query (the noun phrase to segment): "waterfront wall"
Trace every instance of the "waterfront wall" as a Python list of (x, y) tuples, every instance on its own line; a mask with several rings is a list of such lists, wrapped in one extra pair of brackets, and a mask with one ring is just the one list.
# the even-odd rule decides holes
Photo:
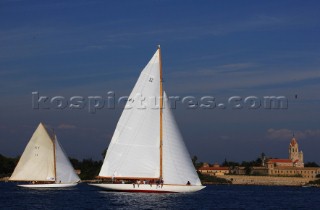
[(218, 177), (223, 178), (229, 180), (234, 184), (239, 185), (264, 185), (285, 186), (299, 186), (307, 184), (310, 181), (317, 180), (313, 178), (293, 177), (282, 177), (262, 176), (255, 176), (235, 175), (223, 175), (225, 176), (220, 176)]

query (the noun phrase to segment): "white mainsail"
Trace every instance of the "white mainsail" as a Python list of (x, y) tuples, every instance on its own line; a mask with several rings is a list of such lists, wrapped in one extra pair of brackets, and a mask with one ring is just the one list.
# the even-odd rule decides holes
[[(104, 177), (115, 177), (159, 178), (159, 165), (160, 157), (159, 144), (160, 129), (159, 131), (160, 121), (159, 110), (155, 106), (155, 98), (159, 99), (160, 91), (159, 51), (157, 51), (141, 73), (139, 78), (135, 85), (133, 90), (130, 95), (125, 108), (118, 122), (110, 144), (102, 167), (99, 176)], [(145, 100), (141, 100), (141, 96), (145, 98)]]
[(36, 130), (33, 134), (22, 155), (12, 175), (9, 180), (16, 181), (55, 181), (54, 158), (54, 146), (52, 140), (47, 131), (42, 123), (40, 123)]
[[(165, 184), (185, 185), (188, 181), (193, 185), (202, 185), (192, 163), (188, 152), (171, 111), (166, 94), (164, 97), (162, 121), (160, 119), (159, 98), (162, 97), (160, 83), (161, 74), (160, 57), (160, 50), (159, 48), (142, 72), (127, 102), (126, 107), (123, 112), (118, 123), (108, 149), (103, 165), (99, 174), (100, 177), (133, 178), (161, 178), (160, 170), (161, 166), (160, 157), (162, 157), (162, 176)], [(161, 129), (163, 146), (161, 156), (160, 139)], [(143, 97), (143, 101), (139, 100), (139, 95)], [(156, 103), (154, 99), (157, 99), (158, 106), (155, 106)], [(144, 109), (140, 108), (145, 105)]]
[(12, 175), (9, 180), (12, 181), (51, 181), (57, 183), (74, 183), (80, 180), (73, 168), (69, 160), (64, 153), (56, 137), (53, 133), (48, 131), (41, 122), (32, 136), (23, 153)]

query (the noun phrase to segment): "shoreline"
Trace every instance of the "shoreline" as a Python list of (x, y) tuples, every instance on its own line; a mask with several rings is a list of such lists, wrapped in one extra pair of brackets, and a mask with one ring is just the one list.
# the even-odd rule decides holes
[(303, 186), (307, 185), (310, 181), (314, 181), (318, 179), (317, 178), (313, 178), (293, 177), (288, 177), (268, 176), (258, 176), (238, 175), (225, 175), (221, 176), (217, 176), (220, 178), (223, 178), (232, 182), (233, 185), (254, 185), (275, 186)]
[[(207, 182), (203, 182), (203, 185), (240, 185), (265, 186), (301, 186), (320, 187), (320, 185), (311, 184), (307, 184), (311, 181), (318, 180), (316, 179), (309, 178), (291, 177), (284, 177), (262, 176), (257, 176), (235, 175), (224, 175), (222, 176), (217, 176), (217, 177), (226, 179), (227, 180), (231, 181), (231, 183), (223, 183)], [(100, 180), (81, 180), (80, 184), (81, 183), (98, 183), (102, 181)], [(0, 182), (8, 182), (9, 178), (10, 177), (2, 177), (1, 179), (0, 177)]]

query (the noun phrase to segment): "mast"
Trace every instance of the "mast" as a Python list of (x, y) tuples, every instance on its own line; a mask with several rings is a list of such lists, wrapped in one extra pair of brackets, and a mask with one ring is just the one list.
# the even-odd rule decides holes
[(54, 133), (53, 145), (54, 149), (53, 147), (54, 151), (53, 153), (54, 155), (54, 171), (55, 181), (57, 184), (57, 180), (55, 179), (57, 179), (56, 164), (56, 136)]
[(160, 74), (160, 179), (162, 179), (163, 175), (163, 140), (162, 123), (163, 105), (163, 86), (162, 71), (162, 67), (161, 50), (160, 45), (158, 45), (159, 55)]

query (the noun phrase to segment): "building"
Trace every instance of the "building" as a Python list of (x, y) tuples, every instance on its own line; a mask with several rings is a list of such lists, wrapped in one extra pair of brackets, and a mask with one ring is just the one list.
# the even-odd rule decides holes
[(267, 174), (271, 176), (293, 176), (309, 178), (315, 178), (319, 173), (320, 175), (320, 168), (318, 167), (308, 167), (306, 168), (304, 167), (303, 152), (299, 150), (298, 144), (296, 139), (293, 137), (290, 142), (289, 147), (289, 158), (287, 159), (268, 159), (266, 164)]
[(248, 167), (240, 166), (236, 166), (232, 168), (226, 167), (220, 167), (217, 163), (212, 166), (205, 162), (202, 167), (197, 170), (202, 174), (213, 176), (230, 174), (241, 175), (279, 176), (288, 177), (293, 177), (316, 178), (320, 173), (320, 167), (304, 167), (304, 163), (303, 152), (299, 150), (299, 146), (294, 135), (290, 142), (289, 146), (288, 155), (288, 159), (268, 158), (262, 153), (261, 158), (261, 166), (254, 166)]
[(213, 176), (229, 174), (230, 172), (229, 167), (220, 167), (220, 165), (216, 163), (212, 166), (208, 165), (210, 164), (204, 163), (202, 167), (197, 170), (201, 173), (201, 174)]
[(303, 152), (298, 150), (298, 144), (295, 138), (293, 137), (290, 143), (289, 148), (289, 159), (292, 160), (293, 163), (295, 167), (304, 167), (303, 158)]
[(279, 167), (292, 167), (294, 166), (294, 162), (292, 160), (288, 159), (269, 159), (267, 162), (267, 166), (268, 168)]
[(303, 152), (301, 151), (299, 151), (298, 144), (295, 138), (293, 137), (289, 145), (289, 155), (288, 159), (271, 159), (267, 160), (268, 169), (274, 166), (277, 167), (293, 167), (302, 168), (304, 167), (303, 156)]
[(320, 174), (320, 168), (318, 167), (296, 168), (298, 167), (285, 167), (281, 166), (279, 167), (275, 167), (271, 169), (268, 170), (269, 175), (272, 176), (288, 176), (310, 178), (316, 178), (317, 175)]
[(246, 175), (247, 173), (246, 167), (242, 166), (235, 166), (233, 170), (232, 169), (232, 174), (241, 175)]

